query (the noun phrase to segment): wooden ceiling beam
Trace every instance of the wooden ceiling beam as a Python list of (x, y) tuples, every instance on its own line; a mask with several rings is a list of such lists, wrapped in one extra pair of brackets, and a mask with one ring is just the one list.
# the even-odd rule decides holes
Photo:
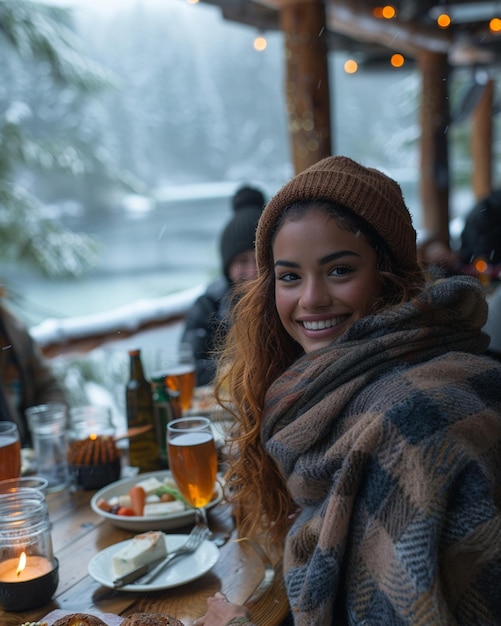
[(402, 22), (398, 18), (390, 19), (378, 19), (364, 6), (353, 4), (347, 0), (337, 0), (333, 3), (328, 3), (327, 10), (327, 24), (330, 29), (354, 38), (359, 41), (377, 43), (391, 49), (416, 57), (423, 50), (440, 53), (447, 53), (450, 49), (453, 42), (451, 32), (444, 30), (440, 30), (435, 27), (424, 26), (409, 22)]
[(303, 0), (252, 0), (254, 4), (259, 4), (269, 9), (279, 12), (297, 4), (314, 3), (325, 4), (327, 27), (329, 31), (354, 39), (362, 44), (376, 44), (417, 59), (422, 51), (447, 54), (450, 66), (493, 63), (494, 53), (476, 46), (471, 42), (471, 38), (454, 40), (453, 30), (442, 30), (434, 26), (420, 24), (415, 21), (406, 21), (398, 19), (379, 19), (374, 16), (367, 2), (359, 0)]

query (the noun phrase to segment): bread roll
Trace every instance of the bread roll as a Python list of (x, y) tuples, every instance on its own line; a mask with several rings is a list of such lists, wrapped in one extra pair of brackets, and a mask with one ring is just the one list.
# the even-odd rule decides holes
[(53, 626), (106, 626), (105, 622), (96, 616), (88, 614), (80, 613), (72, 613), (74, 614), (69, 614), (60, 618), (54, 622)]
[(156, 613), (135, 613), (124, 619), (120, 626), (184, 626), (183, 623), (174, 617), (166, 614)]

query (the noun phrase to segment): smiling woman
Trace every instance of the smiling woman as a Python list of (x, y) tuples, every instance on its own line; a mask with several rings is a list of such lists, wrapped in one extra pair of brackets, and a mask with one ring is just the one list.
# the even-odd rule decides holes
[[(435, 280), (426, 276), (417, 261), (416, 234), (398, 183), (381, 172), (342, 156), (326, 158), (294, 177), (268, 202), (255, 233), (258, 276), (236, 306), (234, 320), (220, 364), (218, 387), (220, 398), (231, 397), (237, 422), (229, 455), (228, 492), (238, 513), (238, 529), (241, 536), (266, 536), (270, 544), (283, 546), (285, 583), (294, 624), (365, 622), (389, 623), (419, 620), (420, 606), (427, 605), (427, 622), (495, 625), (499, 611), (501, 554), (491, 550), (501, 532), (501, 512), (496, 498), (501, 474), (501, 364), (484, 355), (488, 341), (481, 331), (488, 310), (480, 282), (471, 277), (459, 276)], [(242, 607), (225, 604), (219, 596), (209, 600), (204, 626), (235, 623), (232, 618), (245, 618)], [(469, 559), (475, 553), (475, 568)]]

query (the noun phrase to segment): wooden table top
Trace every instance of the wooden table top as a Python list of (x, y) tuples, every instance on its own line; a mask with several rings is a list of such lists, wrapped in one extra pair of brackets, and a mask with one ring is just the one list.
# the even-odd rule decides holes
[[(59, 562), (59, 584), (54, 596), (45, 606), (26, 612), (8, 612), (0, 609), (0, 625), (5, 626), (19, 626), (25, 622), (40, 620), (56, 609), (71, 613), (78, 612), (124, 616), (137, 612), (160, 612), (175, 616), (187, 626), (191, 626), (193, 620), (205, 613), (206, 599), (217, 591), (225, 593), (230, 601), (249, 606), (254, 621), (260, 626), (271, 626), (281, 622), (287, 611), (280, 568), (278, 564), (271, 570), (265, 567), (260, 556), (248, 542), (238, 540), (234, 530), (230, 506), (223, 502), (214, 507), (209, 513), (209, 522), (212, 529), (233, 531), (230, 540), (221, 548), (218, 561), (210, 571), (197, 580), (179, 587), (150, 592), (127, 592), (104, 587), (88, 574), (88, 566), (91, 559), (104, 548), (133, 536), (132, 532), (119, 528), (92, 511), (89, 503), (94, 491), (66, 491), (49, 494), (47, 498), (52, 528), (51, 532), (55, 556)], [(189, 533), (190, 527), (168, 531), (174, 534)], [(108, 622), (113, 626), (121, 620), (113, 620)]]

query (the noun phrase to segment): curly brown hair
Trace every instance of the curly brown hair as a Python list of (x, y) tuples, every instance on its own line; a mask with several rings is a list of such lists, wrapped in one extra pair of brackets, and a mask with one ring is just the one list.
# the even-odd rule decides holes
[[(275, 304), (275, 281), (273, 264), (260, 269), (258, 277), (243, 287), (232, 314), (231, 326), (219, 359), (216, 393), (218, 400), (235, 416), (235, 426), (230, 443), (229, 468), (225, 476), (234, 505), (239, 529), (241, 535), (256, 536), (265, 533), (272, 542), (283, 540), (296, 507), (289, 494), (284, 478), (264, 449), (260, 437), (261, 423), (266, 394), (271, 385), (304, 351), (285, 331), (280, 321)], [(329, 201), (299, 201), (285, 208), (277, 221), (268, 241), (256, 244), (269, 246), (270, 252), (277, 233), (285, 222), (299, 220), (310, 210), (323, 211), (343, 228), (362, 235), (376, 251), (378, 272), (381, 282), (380, 298), (373, 305), (372, 312), (413, 299), (422, 289), (425, 282), (425, 273), (419, 269), (413, 272), (403, 271), (396, 264), (383, 240), (367, 222), (344, 207)]]

